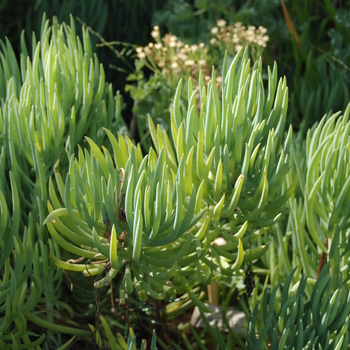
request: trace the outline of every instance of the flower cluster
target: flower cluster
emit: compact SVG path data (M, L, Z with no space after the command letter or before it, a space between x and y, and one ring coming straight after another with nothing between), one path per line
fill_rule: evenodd
M201 70L206 81L210 81L211 65L211 59L208 53L208 49L204 43L200 43L199 45L191 44L193 45L186 44L170 33L161 38L158 26L155 26L151 34L155 41L150 43L146 46L136 48L137 56L140 60L144 61L145 65L153 71L158 72L165 76L168 81L172 81L176 84L181 77L187 80L190 76L194 82L197 80L199 70Z
M261 56L262 52L266 45L269 39L266 28L262 26L257 27L253 26L244 26L241 22L237 22L232 26L227 24L225 20L221 19L217 21L217 26L213 27L211 30L213 37L209 42L213 45L217 45L233 55L243 47L247 47L250 49L251 55L254 61Z
M225 20L221 19L217 21L217 25L210 30L213 36L208 47L204 43L188 45L183 42L176 36L169 33L161 37L158 25L154 27L151 34L154 40L144 47L136 47L137 58L146 66L154 72L162 75L171 86L175 87L181 77L186 82L190 76L194 84L198 84L198 73L201 69L203 78L206 84L211 78L211 71L214 64L216 67L219 62L215 59L216 55L221 58L226 49L228 53L233 56L238 52L241 47L248 47L251 57L254 61L260 57L268 39L267 29L261 26L257 28L253 26L244 27L239 21L232 26L228 26ZM216 71L216 82L218 86L221 85L221 75Z

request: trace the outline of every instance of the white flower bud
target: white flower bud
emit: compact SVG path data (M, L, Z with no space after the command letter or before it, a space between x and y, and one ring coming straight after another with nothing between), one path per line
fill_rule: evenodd
M219 19L217 22L217 26L220 27L224 27L226 25L226 21L222 19Z

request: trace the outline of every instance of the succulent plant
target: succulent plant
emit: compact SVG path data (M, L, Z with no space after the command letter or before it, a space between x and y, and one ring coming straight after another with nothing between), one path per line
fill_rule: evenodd
M70 327L56 325L58 317L63 321L62 311L74 314L71 308L59 300L62 284L63 272L49 260L49 253L53 252L60 258L60 251L56 243L48 238L47 227L42 225L47 213L46 204L48 191L47 181L54 171L56 161L61 160L60 170L66 171L66 160L65 149L72 153L85 134L94 135L96 142L101 143L106 134L101 132L103 125L122 130L120 115L120 95L113 96L112 87L105 83L104 72L92 50L88 32L83 31L83 44L76 36L73 18L71 16L71 26L59 25L55 18L52 28L43 16L41 41L37 42L33 33L32 54L28 53L23 33L21 43L22 52L20 66L9 41L1 42L0 65L0 213L0 268L1 272L0 287L1 292L0 303L1 326L0 335L1 348L24 347L29 348L34 347L44 341L45 333L33 342L33 334L29 335L26 329L27 321L47 330L46 346L58 347L54 332L90 336L91 332L87 330L80 330L78 324L69 322ZM45 317L32 313L36 306L46 304Z
M2 102L0 114L0 143L2 158L1 162L6 172L12 171L17 184L22 216L26 219L29 211L36 218L39 214L36 197L44 204L47 198L47 179L53 172L53 167L57 160L61 160L61 167L66 162L65 147L72 153L85 134L92 135L99 145L105 136L101 128L107 125L114 130L120 130L120 97L114 98L111 85L106 84L103 70L92 50L88 32L83 31L83 44L76 36L73 18L71 16L71 26L59 25L55 19L51 28L44 15L40 42L33 36L32 52L29 56L23 34L21 42L22 52L19 66L9 40L1 44L2 48L0 70L0 98ZM1 188L9 202L10 194L6 185Z
M347 213L349 212L349 203L347 199L350 195L349 188L350 184L349 177L349 136L350 124L348 120L350 111L350 104L342 117L339 112L325 117L307 132L306 144L296 143L293 149L293 157L296 167L300 190L298 195L293 195L289 201L292 229L294 230L298 249L296 253L306 275L311 278L316 278L318 271L326 261L331 261L331 274L338 274L341 270L345 275L345 281L349 280L347 276L349 253L346 247L347 243L349 220Z
M330 277L330 263L327 263L323 268L317 280L313 286L311 295L308 299L305 294L306 285L310 282L305 275L295 285L291 285L293 275L298 268L295 268L284 283L283 288L281 286L283 282L281 281L274 287L270 294L266 288L261 299L261 304L257 304L250 318L247 342L247 348L254 349L347 349L350 340L348 331L350 306L350 294L348 289L343 286L344 279L343 274ZM262 311L262 326L257 330L259 317L258 313Z
M235 58L229 69L224 70L223 98L219 100L214 74L207 90L200 75L200 93L201 107L198 112L195 100L196 92L189 81L189 106L180 106L181 80L176 92L171 117L171 138L149 119L149 127L154 146L144 158L139 146L135 146L127 137L119 134L117 138L109 130L105 130L112 146L112 155L104 146L101 150L92 139L86 137L91 150L79 148L77 156L70 155L69 171L65 181L56 172L57 195L53 181L49 181L49 214L45 220L52 237L68 256L75 256L76 261L59 259L52 251L49 258L61 269L78 272L95 277L95 288L112 288L112 293L119 293L119 306L128 303L136 294L143 303L150 299L172 301L177 295L184 295L203 310L208 310L199 297L198 286L209 284L216 273L231 275L238 272L243 262L257 259L267 251L268 245L257 245L257 239L280 218L280 209L292 193L295 184L282 191L282 185L290 169L288 153L292 135L291 129L285 138L284 129L288 97L286 82L282 78L277 85L277 67L268 72L269 78L268 94L266 100L261 75L261 61L251 68L245 54L240 62L241 51ZM214 243L217 238L223 238L227 243L221 247Z

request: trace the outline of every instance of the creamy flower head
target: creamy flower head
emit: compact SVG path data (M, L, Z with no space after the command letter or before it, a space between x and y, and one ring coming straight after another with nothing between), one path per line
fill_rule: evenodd
M180 52L178 55L178 58L183 61L186 61L188 58L189 57L185 54Z
M178 48L182 48L184 44L182 41L178 41L176 44L177 49Z
M191 59L189 59L185 61L185 66L193 66L195 63L195 61Z
M237 34L235 33L233 36L232 42L236 44L238 44L240 40Z
M246 41L247 40L252 43L255 41L255 36L253 35L249 35L246 37Z
M259 26L258 29L259 30L261 34L266 34L267 33L267 29L265 27L261 26Z
M160 34L159 31L154 30L151 32L151 36L155 39L159 38Z
M225 26L226 25L226 21L222 19L219 19L217 22L217 26L220 27L220 28Z
M147 45L144 49L144 51L147 56L151 56L152 55L152 51Z
M254 36L255 35L255 31L253 29L249 28L248 28L245 33L246 36Z
M219 29L218 27L214 27L211 29L211 33L215 35L216 34L218 33Z

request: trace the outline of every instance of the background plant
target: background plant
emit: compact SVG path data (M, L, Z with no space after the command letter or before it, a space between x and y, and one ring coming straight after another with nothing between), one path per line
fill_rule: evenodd
M312 0L300 4L293 1L260 1L256 2L238 1L233 3L228 1L214 1L203 0L190 4L183 2L183 6L175 7L171 0L166 7L155 12L153 23L159 25L162 29L167 27L175 35L180 36L185 34L192 44L195 39L191 39L191 32L196 33L194 37L206 42L211 38L206 35L220 17L228 23L241 23L245 26L262 26L268 29L270 40L262 54L264 61L271 65L274 60L279 64L280 74L287 77L292 92L291 97L291 107L289 111L289 121L297 131L302 120L303 133L324 115L332 110L334 112L346 107L348 100L349 83L348 79L350 63L346 49L350 43L346 35L348 23L345 19L348 12L348 1L337 2ZM334 91L338 90L336 94L328 96L333 85L335 76L339 77L337 87ZM326 81L321 86L319 81ZM198 33L198 27L203 29ZM320 95L325 97L319 99Z
M300 88L292 92L291 97L291 104L289 120L294 124L299 124L299 129L301 134L306 135L308 129L325 114L331 115L335 111L344 111L349 101L349 93L348 84L344 76L344 72L337 63L333 62L328 58L324 56L318 56L311 49L306 58L306 74L299 78L295 76L294 81L294 85Z
M136 125L143 148L147 150L150 146L147 137L146 123L147 113L151 115L154 120L161 125L163 129L169 131L170 127L169 112L169 97L174 93L179 79L183 79L184 86L190 77L195 88L199 86L198 75L200 70L205 84L209 82L213 68L217 76L216 83L219 87L222 82L222 76L217 72L221 70L225 51L229 56L227 60L231 61L240 48L244 47L252 58L254 63L259 57L268 39L266 28L260 27L256 30L255 26L247 29L239 23L234 26L226 26L226 21L218 19L217 26L211 29L213 37L207 45L203 42L196 44L186 44L176 36L169 33L162 38L160 36L159 26L155 26L151 34L155 41L150 43L146 46L136 48L138 60L135 61L136 71L128 77L128 81L136 81L136 85L126 85L126 91L130 93L134 101L133 114L133 121L132 125ZM144 66L152 71L152 75L147 80L143 70ZM182 94L182 100L188 100L190 96ZM132 138L135 134L132 128L131 134Z
M189 78L191 78L196 87L198 84L198 75L200 70L204 76L206 83L210 80L210 75L212 59L208 53L208 49L204 43L188 45L184 43L175 36L167 33L162 39L160 35L159 27L155 26L151 34L155 41L150 43L146 46L136 48L138 60L135 61L136 71L128 76L128 81L132 82L136 81L136 86L130 84L126 86L126 91L129 92L134 101L133 111L134 115L134 123L138 126L135 131L131 130L133 136L138 132L141 144L146 150L151 146L149 135L146 125L147 115L151 115L156 122L161 125L164 130L170 131L170 120L169 101L174 94L179 80L182 78L186 83ZM145 67L152 71L152 75L147 79L144 70ZM183 93L183 99L188 97Z
M261 57L264 49L269 38L267 34L267 29L261 26L257 28L249 25L247 29L241 22L237 22L232 25L227 25L225 20L221 19L217 21L217 25L211 29L211 32L214 36L209 43L220 46L232 56L243 47L248 48L250 56L254 62Z

